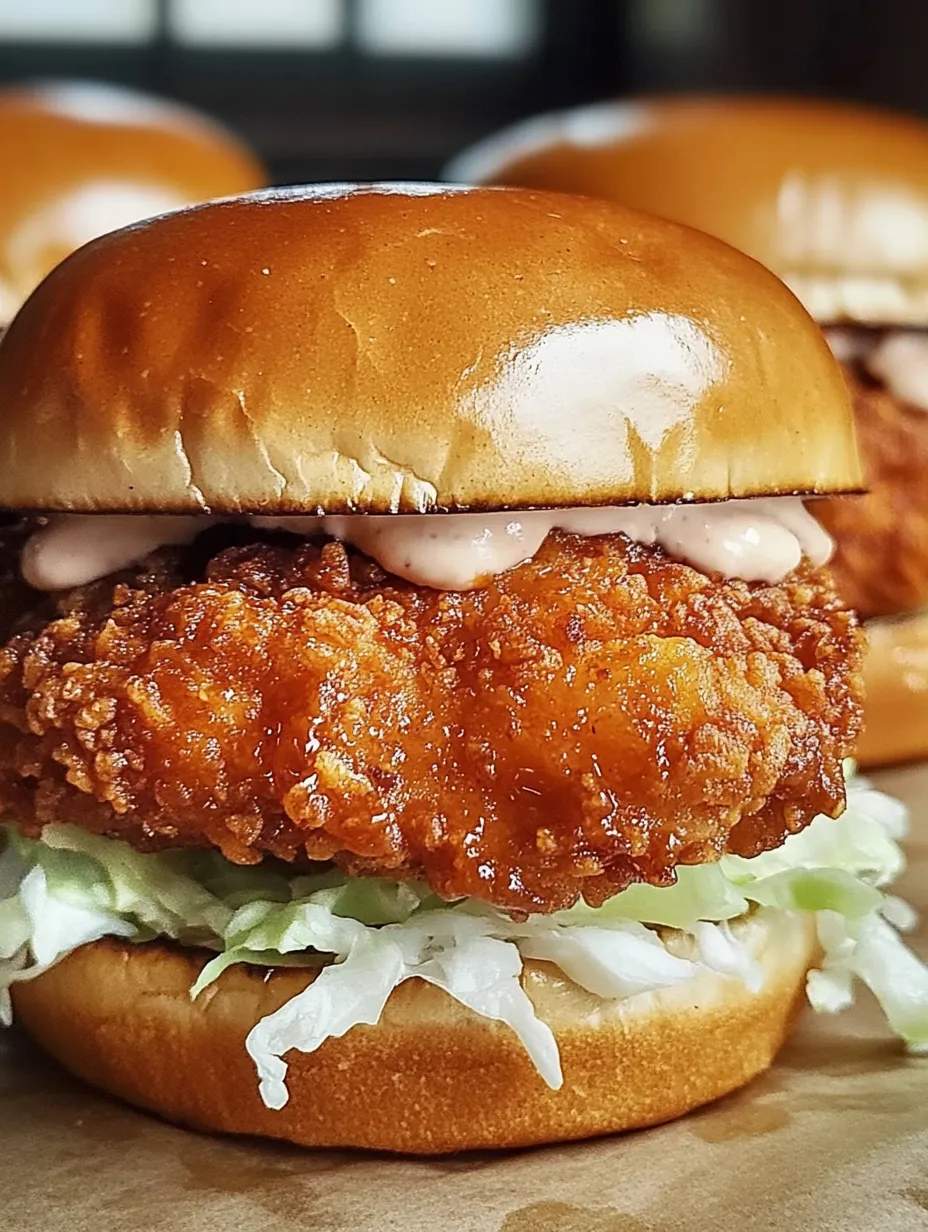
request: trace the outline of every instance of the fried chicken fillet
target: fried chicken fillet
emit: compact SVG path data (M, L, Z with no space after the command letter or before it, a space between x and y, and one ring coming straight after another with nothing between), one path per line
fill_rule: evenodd
M861 497L821 500L810 503L810 510L835 539L836 551L831 566L840 595L865 619L916 611L928 604L928 438L928 413L906 402L869 376L858 364L844 364L844 371L853 396L858 437L867 473L868 493Z
M215 845L232 861L334 861L352 872L424 879L443 897L473 896L512 911L552 911L584 898L595 905L635 880L667 885L676 866L773 848L819 813L838 814L845 798L840 760L849 753L859 726L861 638L854 617L838 602L827 573L808 569L770 587L713 578L616 534L587 539L554 532L534 559L469 592L444 592L404 583L340 544L253 543L219 551L193 581L183 577L183 553L159 553L129 581L106 580L58 598L57 617L36 615L0 654L0 796L22 829L35 836L47 822L68 820L143 848Z

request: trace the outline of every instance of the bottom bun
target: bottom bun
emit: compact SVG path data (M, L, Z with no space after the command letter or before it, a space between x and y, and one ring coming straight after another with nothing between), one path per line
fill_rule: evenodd
M866 696L864 731L859 742L856 756L860 766L867 768L928 758L928 613L921 612L909 616L871 622L867 624L868 648L864 671Z
M132 1103L195 1129L266 1136L314 1147L358 1147L419 1154L521 1146L601 1135L668 1121L740 1087L770 1065L797 1011L816 946L812 917L762 911L739 922L734 929L762 965L763 983L755 994L734 978L705 972L684 985L607 1003L580 989L547 963L527 963L522 981L540 1016L552 1027L561 1051L565 1085L555 1092L543 1083L515 1035L506 1027L478 1016L433 986L414 979L396 989L376 1027L359 1026L311 1054L289 1053L289 1103L279 1112L264 1107L244 1041L251 1026L309 984L312 974L298 969L230 968L193 1003L188 992L205 960L202 954L159 943L137 945L106 940L84 947L38 979L13 986L18 1019L45 1048L76 1075ZM676 933L668 944L684 955L691 939Z

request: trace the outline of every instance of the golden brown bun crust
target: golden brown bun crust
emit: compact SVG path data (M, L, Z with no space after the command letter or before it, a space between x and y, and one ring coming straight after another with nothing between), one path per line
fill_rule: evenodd
M919 324L928 319L928 125L920 119L849 104L790 99L668 98L586 108L517 125L462 156L450 169L452 177L601 196L705 230L755 257L785 279L819 321Z
M798 302L767 270L709 237L609 204L556 195L494 189L406 191L330 188L273 191L168 215L90 244L53 272L19 314L0 345L0 507L237 512L385 512L599 504L855 489L861 485L848 395L838 366Z
M289 1054L289 1102L282 1111L269 1111L259 1099L255 1071L243 1047L246 1034L256 1022L303 988L312 976L296 970L279 970L269 980L261 970L235 967L192 1004L187 993L205 959L177 947L132 945L108 941L85 947L34 982L13 986L17 1017L42 1045L74 1073L124 1099L196 1129L279 1137L310 1147L352 1147L434 1154L474 1148L515 1147L605 1134L666 1121L728 1093L767 1068L782 1043L801 998L805 973L813 960L814 928L809 918L776 913L736 925L762 963L765 975L762 991L755 995L734 979L706 974L683 986L619 1003L603 1003L543 964L529 964L524 984L540 1015L556 1032L566 1079L560 1092L546 1087L510 1029L480 1018L431 985L411 980L393 993L380 1023L328 1041L314 1054Z
M14 88L0 92L0 163L3 169L0 197L0 321L8 319L45 274L74 249L96 235L154 213L257 188L267 182L264 171L251 153L224 129L190 109L114 87L90 83L61 82Z
M859 765L868 768L928 758L928 612L908 616L871 622L865 625L869 643L864 672L866 696L864 729L856 754Z

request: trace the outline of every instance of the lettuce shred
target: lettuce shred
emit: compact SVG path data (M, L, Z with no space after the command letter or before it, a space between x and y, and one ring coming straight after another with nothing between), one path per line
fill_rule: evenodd
M581 903L568 910L518 921L472 899L446 904L422 885L370 878L350 879L338 872L292 877L284 865L237 868L214 852L137 853L126 844L64 825L47 826L40 841L26 840L7 827L0 857L0 1021L11 1022L10 985L38 976L80 946L107 936L142 942L160 937L214 950L190 993L195 998L232 964L316 966L319 974L303 991L254 1026L246 1040L265 1104L274 1109L286 1104L287 1052L310 1051L359 1024L376 1024L394 988L414 977L434 984L475 1012L515 1031L544 1080L554 1089L563 1083L557 1044L549 1026L537 1016L520 980L524 959L546 960L590 993L606 1000L624 999L686 983L705 970L722 973L756 991L762 979L759 967L730 924L753 909L814 913L824 960L807 978L808 999L817 1011L832 1013L851 1005L857 979L877 995L891 1027L915 1050L928 1050L928 968L906 947L898 931L914 922L910 907L883 891L904 867L905 808L860 777L849 782L847 810L838 822L820 817L777 849L751 859L725 856L716 864L681 868L673 887L632 886L596 909ZM668 929L688 934L686 946L673 945Z

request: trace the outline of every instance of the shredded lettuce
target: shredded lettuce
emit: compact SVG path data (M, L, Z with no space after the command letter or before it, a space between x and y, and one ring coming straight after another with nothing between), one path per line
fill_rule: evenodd
M824 958L807 979L808 998L816 1010L833 1013L851 1004L857 979L876 994L893 1029L915 1050L928 1050L928 969L907 949L897 930L913 926L914 914L908 905L882 891L905 867L899 840L905 835L906 811L901 804L854 777L849 784L847 811L837 823L822 816L777 849L751 859L726 856L716 864L681 868L672 887L632 886L595 909L582 903L562 912L517 921L473 899L444 904L424 885L369 878L350 879L336 871L293 878L282 864L237 868L214 852L137 853L125 844L66 825L46 826L40 841L24 840L9 828L0 855L0 1022L10 1022L10 984L37 976L73 950L108 935L140 943L160 936L213 950L190 993L195 998L233 964L315 966L316 978L299 994L253 1027L245 1042L257 1070L262 1098L271 1109L287 1102L285 1055L293 1050L307 1052L361 1024L376 1024L394 988L410 978L429 981L474 1011L515 1031L545 1081L554 1088L563 1082L557 1045L549 1026L539 1018L520 981L524 959L544 960L595 996L612 1002L687 983L704 970L724 974L757 991L762 971L730 924L752 910L813 913ZM690 938L684 947L669 940L682 932Z

